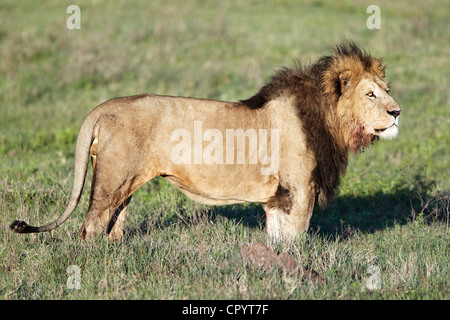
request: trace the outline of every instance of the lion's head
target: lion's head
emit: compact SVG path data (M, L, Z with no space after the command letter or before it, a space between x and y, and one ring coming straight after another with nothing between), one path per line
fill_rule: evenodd
M374 58L351 43L338 46L334 51L335 55L322 58L313 68L321 71L322 76L321 81L325 93L329 95L336 106L336 113L342 127L343 138L350 150L357 151L365 146L376 138L391 139L396 137L398 133L399 116L401 111L400 107L389 94L389 85L385 79L385 66L380 59Z

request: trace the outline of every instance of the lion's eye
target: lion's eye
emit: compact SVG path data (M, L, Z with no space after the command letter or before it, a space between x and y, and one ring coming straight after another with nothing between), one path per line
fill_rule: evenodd
M367 93L367 96L370 98L376 98L375 94L374 94L372 90L371 92Z

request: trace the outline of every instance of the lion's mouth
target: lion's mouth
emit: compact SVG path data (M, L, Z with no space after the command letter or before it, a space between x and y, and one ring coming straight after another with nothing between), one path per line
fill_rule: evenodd
M385 128L381 129L374 129L375 133L381 133L394 126L398 127L397 123L395 121L393 124Z
M374 129L373 134L378 137L383 139L387 139L387 140L395 138L398 134L398 127L399 121L398 116L393 123L389 126L385 128L378 129Z

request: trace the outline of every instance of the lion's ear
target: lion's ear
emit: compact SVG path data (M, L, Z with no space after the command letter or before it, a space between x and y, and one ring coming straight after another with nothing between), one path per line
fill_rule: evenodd
M344 91L346 86L350 80L351 76L351 71L347 70L345 71L344 71L339 74L340 84L340 94L343 94Z

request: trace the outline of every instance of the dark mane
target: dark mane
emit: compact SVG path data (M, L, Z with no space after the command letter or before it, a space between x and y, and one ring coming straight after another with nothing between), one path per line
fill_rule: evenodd
M364 72L373 72L383 79L385 67L379 59L375 59L352 43L345 43L335 47L333 51L334 55L321 57L318 61L306 67L299 64L292 68L283 68L276 72L267 84L260 89L258 93L248 99L239 101L250 109L263 108L267 102L282 96L294 97L298 116L301 120L308 147L314 153L317 165L312 174L312 181L318 188L318 201L320 205L325 205L335 195L335 191L339 185L340 175L345 173L348 162L348 155L349 147L345 144L339 130L350 130L346 124L340 123L335 113L335 108L341 94L341 87L340 74L345 71L350 71L353 78L359 81ZM356 139L362 139L357 144L356 150L370 142L359 132L352 132Z
M331 102L336 103L340 95L340 85L339 76L342 72L347 70L351 71L354 78L360 78L364 72L372 72L384 79L386 66L382 64L382 60L374 58L367 52L362 50L355 44L351 42L346 42L333 48L334 55L330 56L323 56L317 60L314 64L305 66L298 63L293 68L285 67L277 71L267 84L260 89L258 93L248 99L239 101L252 109L258 109L263 107L265 103L282 95L299 93L304 96L306 94L298 89L299 82L307 81L311 84L319 86L322 95L328 95L332 98Z

